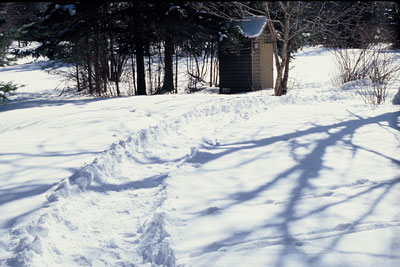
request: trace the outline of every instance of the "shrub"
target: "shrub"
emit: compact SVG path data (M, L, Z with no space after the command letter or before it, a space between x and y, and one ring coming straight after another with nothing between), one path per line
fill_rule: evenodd
M0 83L0 104L4 104L9 100L7 96L12 95L13 95L14 91L19 87L11 82L7 82L9 83Z
M333 51L336 59L337 73L333 81L334 86L339 86L346 83L359 80L362 86L359 87L358 93L363 99L365 103L377 105L384 103L387 97L388 89L399 78L400 70L400 65L397 56L389 51L386 50L383 45L375 45L372 44L363 49L337 49Z

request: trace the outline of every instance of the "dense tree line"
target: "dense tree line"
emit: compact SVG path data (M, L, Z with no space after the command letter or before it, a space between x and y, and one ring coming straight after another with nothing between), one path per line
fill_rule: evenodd
M123 73L128 62L130 63L135 94L140 95L145 95L149 93L175 93L177 84L174 80L174 54L176 62L179 51L184 51L186 55L192 56L197 60L206 53L210 54L209 46L217 41L218 29L223 23L221 19L204 14L200 15L195 10L185 3L119 2L80 2L72 4L51 3L43 15L40 21L30 26L25 37L43 43L34 53L73 64L75 68L75 79L79 91L86 90L91 94L103 95L109 93L111 81L116 95L121 95L119 86ZM157 81L150 88L146 88L146 79L153 83L151 65L156 59L162 67ZM197 73L192 75L201 81L201 75ZM146 78L146 57L149 71Z
M82 1L80 2L54 2L50 3L30 2L6 3L0 4L0 16L4 17L2 32L0 39L0 60L4 60L7 47L12 39L22 42L36 41L42 44L33 53L37 56L42 55L52 59L65 62L74 67L71 76L76 83L77 90L99 95L120 95L122 79L133 87L132 94L139 95L162 93L176 93L178 84L178 59L184 57L187 61L187 72L190 82L189 87L195 89L197 84L218 85L218 75L217 46L221 35L228 35L235 44L235 35L226 33L233 30L226 26L230 20L252 15L266 15L270 21L268 26L276 41L275 52L275 61L278 74L275 83L275 94L281 95L286 93L289 74L289 64L295 51L305 45L322 45L330 47L362 47L371 42L390 42L399 47L399 4L393 1L381 2L328 1L306 2L293 1L277 2L250 1L246 2L187 2L183 1L167 2L98 2Z

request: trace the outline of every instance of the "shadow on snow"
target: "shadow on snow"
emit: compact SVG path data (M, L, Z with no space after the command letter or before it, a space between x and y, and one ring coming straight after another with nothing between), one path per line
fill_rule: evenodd
M287 254L300 254L309 265L317 265L325 254L334 250L340 241L345 235L354 231L352 226L360 224L368 215L372 214L378 205L386 195L390 193L395 185L400 184L400 176L394 179L373 185L364 190L339 201L318 207L302 216L298 216L298 205L305 190L313 190L311 180L319 177L319 172L325 168L322 160L328 148L334 146L339 141L343 142L351 147L353 155L359 150L365 150L385 158L394 164L400 166L400 161L375 151L358 146L352 143L352 138L356 130L366 125L375 124L382 126L382 122L388 123L389 127L398 131L400 128L398 123L400 112L391 112L374 117L362 118L352 113L356 118L326 126L315 125L308 129L254 141L217 145L213 146L209 144L204 147L209 150L224 149L226 150L216 153L201 152L189 161L203 164L229 154L254 148L265 147L280 141L288 141L291 146L292 158L294 154L294 150L299 144L293 139L317 133L326 133L328 137L318 141L316 147L302 159L296 159L297 164L282 172L266 183L253 190L237 192L227 197L233 202L217 208L221 212L235 205L240 205L254 199L262 193L272 189L274 185L283 180L292 174L299 174L294 187L290 192L289 198L279 216L282 222L262 225L261 229L274 228L280 233L279 241L272 241L266 240L262 246L282 245L278 260L274 266L279 267L286 266ZM356 220L331 236L334 237L327 248L323 249L322 252L312 255L308 255L300 249L303 243L295 239L289 227L300 220L315 214L319 214L330 207L336 206L376 191L379 189L383 190L375 199L371 198L368 209L363 211L362 215ZM248 237L254 232L250 230L233 234L227 238L206 246L200 254L216 251L220 248L249 242ZM210 213L206 210L198 212L198 216L204 216ZM390 255L377 255L381 257L394 258ZM351 136L349 140L345 140L345 136ZM336 129L333 133L327 132L332 129Z
M41 92L43 93L22 93L18 94L16 98L12 100L5 105L0 105L0 112L15 110L33 108L61 106L69 104L76 105L84 105L93 102L102 101L106 101L114 98L111 97L105 98L100 98L74 99L67 99L59 97L50 94L54 93Z

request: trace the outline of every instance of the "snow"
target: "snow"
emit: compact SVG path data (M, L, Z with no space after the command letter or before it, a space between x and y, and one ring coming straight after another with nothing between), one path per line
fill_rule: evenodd
M71 16L75 15L76 11L75 8L76 10L75 4L62 5L56 4L55 6L55 10L59 9L68 10L70 15Z
M233 26L237 26L240 30L243 35L244 36L248 38L255 38L259 36L262 32L265 27L267 20L265 16L254 16L250 17L246 17L242 19L238 20L234 20L232 23Z
M400 105L400 86L395 96L393 97L392 102L394 105Z
M167 12L164 14L169 15L170 12L176 10L180 11L182 14L183 12L180 7L181 6L171 6Z
M26 85L19 89L9 104L0 108L0 266L321 266L397 266L400 261L399 155L400 137L400 110L389 101L380 107L366 106L350 84L335 89L329 81L334 71L333 55L328 49L306 48L297 54L293 63L291 89L286 96L273 98L271 90L235 95L217 95L210 89L202 93L173 95L108 98L96 98L66 94L59 96L60 77L41 70L46 61L26 59L18 65L0 69L0 79ZM388 93L391 100L397 91L398 86Z

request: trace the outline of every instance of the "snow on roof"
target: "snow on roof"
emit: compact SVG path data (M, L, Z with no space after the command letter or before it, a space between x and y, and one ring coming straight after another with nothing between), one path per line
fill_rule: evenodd
M233 26L238 26L243 35L248 38L255 38L259 36L262 32L266 24L267 20L268 19L264 16L254 16L250 17L246 17L242 19L238 20L234 20L232 23Z

